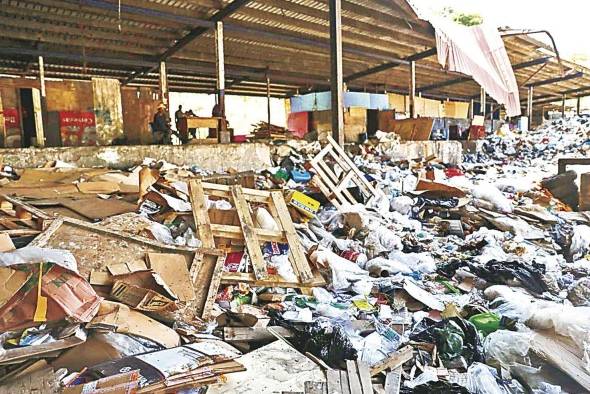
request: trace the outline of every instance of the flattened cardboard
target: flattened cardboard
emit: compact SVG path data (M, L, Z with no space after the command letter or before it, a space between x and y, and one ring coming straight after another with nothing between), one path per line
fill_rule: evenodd
M195 299L196 295L191 282L186 260L182 255L161 253L148 253L148 259L151 269L158 274L181 302L187 302Z
M45 356L56 351L66 349L83 343L86 339L86 333L80 326L75 332L75 334L63 339L48 343L38 345L9 349L4 353L0 355L0 365L19 363L31 358Z
M139 385L139 381L140 375L138 370L133 370L135 371L126 372L116 375L107 377L87 383L64 388L62 392L64 394L87 394L96 392L114 394L129 394L135 392Z
M135 262L130 262L118 264L114 264L107 266L107 268L111 275L115 276L128 274L139 271L147 271L148 269L145 262L137 261L133 261Z
M136 309L151 312L152 312L174 309L174 301L152 290L143 288L125 283L121 281L115 281L115 282L111 291L111 297Z
M404 283L403 289L413 298L419 301L431 309L438 311L443 311L445 307L443 303L434 296L428 292L419 287L413 282L407 279L406 279Z
M0 233L0 252L7 252L12 251L16 249L9 235L5 233Z
M98 313L92 321L85 326L89 329L94 328L108 329L120 333L126 333L149 339L167 348L177 347L180 343L180 337L174 330L139 312L132 310L126 305L120 303L108 301L103 301L101 305Z
M26 272L13 269L9 267L0 267L0 307L4 306L22 287L30 278L33 272Z
M118 192L120 189L118 183L110 182L99 181L97 182L82 182L77 184L77 187L80 192L84 194L110 194Z

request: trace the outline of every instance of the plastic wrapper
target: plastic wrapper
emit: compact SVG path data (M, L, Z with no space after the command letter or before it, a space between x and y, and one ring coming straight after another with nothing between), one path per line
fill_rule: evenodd
M78 273L76 259L70 251L63 250L28 246L23 248L8 252L4 252L0 253L0 267L5 267L20 264L35 264L51 262L69 270Z
M401 197L396 197L391 200L390 206L391 210L395 211L403 215L407 215L410 213L414 203L413 199L407 196L399 196Z
M502 367L511 372L511 367L517 365L530 365L528 355L531 343L531 334L528 332L519 332L504 330L499 330L488 335L484 342L484 347L487 363L491 365L497 365Z
M399 273L406 274L410 274L413 272L411 268L401 262L393 260L386 259L382 257L378 257L368 261L363 265L360 266L365 269L374 275L379 276L385 277Z
M361 281L366 281L369 277L369 273L361 268L356 264L348 260L341 257L330 251L324 250L316 250L310 257L311 261L321 266L326 266L330 267L332 274L332 286L336 291L348 289L354 282ZM369 287L368 292L360 294L369 294L371 285Z
M470 392L474 394L510 394L511 392L506 388L499 385L497 376L495 370L484 364L475 361L468 369L467 374L467 387Z
M437 374L435 370L429 368L416 378L412 380L404 382L404 386L408 388L413 389L418 386L424 385L424 384L432 382L437 382L438 378Z
M488 183L482 182L472 187L471 194L476 198L481 199L489 202L493 204L495 208L504 213L511 213L513 210L513 206L511 201L507 199L499 189L493 185Z
M279 231L279 227L278 225L272 216L265 208L259 207L256 211L255 219L257 224L260 228L272 231Z
M408 267L411 271L415 272L426 273L432 273L436 271L436 263L434 259L431 254L426 252L422 253L404 253L400 251L394 251L388 254L389 259L403 264Z

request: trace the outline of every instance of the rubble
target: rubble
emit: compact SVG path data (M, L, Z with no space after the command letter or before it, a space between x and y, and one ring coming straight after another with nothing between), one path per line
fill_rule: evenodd
M48 392L83 393L116 392L240 392L461 393L590 392L590 215L578 209L578 171L558 172L558 159L584 158L590 145L590 118L578 117L548 123L527 134L503 130L485 139L482 152L465 154L461 164L435 155L409 160L394 155L397 137L381 133L362 144L342 148L329 138L326 144L281 138L272 146L274 166L243 174L232 170L223 174L149 160L127 171L63 166L18 170L6 165L2 173L0 237L0 389L50 387Z

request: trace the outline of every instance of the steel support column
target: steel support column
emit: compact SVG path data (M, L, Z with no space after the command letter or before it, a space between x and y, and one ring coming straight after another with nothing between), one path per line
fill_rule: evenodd
M562 97L562 118L565 118L566 106L566 94L563 94Z
M331 76L330 80L331 86L331 105L332 131L333 137L340 145L344 145L344 125L343 102L343 76L342 53L342 45L341 0L329 0L330 30L330 44Z
M533 108L533 102L534 88L533 86L529 86L528 90L527 105L528 129L530 130L532 126Z
M219 105L219 109L221 117L225 118L225 76L224 53L224 47L223 24L222 22L216 22L215 35L216 72L217 104Z
M410 117L415 119L416 115L415 106L416 84L416 65L415 61L410 61L410 70L409 93L409 103Z
M267 107L267 122L270 128L271 120L271 100L270 79L270 72L268 66L265 73L266 79L266 87Z
M162 61L159 66L159 89L161 101L166 108L167 114L170 110L169 103L169 93L168 80L167 73L166 62Z
M473 119L474 115L474 100L472 99L470 100L469 111L469 119Z
M480 112L484 117L485 119L486 113L486 92L484 88L482 87L481 86L480 93Z

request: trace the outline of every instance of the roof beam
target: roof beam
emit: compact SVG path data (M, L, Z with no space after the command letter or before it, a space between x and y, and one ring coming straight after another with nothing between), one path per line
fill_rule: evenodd
M472 80L472 77L461 77L454 79L445 81L417 88L421 92L437 89L444 87L450 86ZM551 57L544 57L524 62L513 65L513 70L523 69L526 68L541 64L545 64L550 61Z
M580 71L572 73L562 76L548 79L539 81L532 82L525 85L523 86L528 87L535 87L547 85L555 83L579 78L584 76L584 73Z
M210 26L197 26L176 42L173 46L169 48L158 57L158 63L163 62L181 50L210 29ZM230 4L212 15L207 21L215 26L216 22L221 22L225 18L229 16L237 11L251 0L233 0ZM124 85L132 81L136 78L147 73L154 71L159 65L155 65L148 69L144 69L143 71L136 71L124 81Z
M349 82L355 80L378 73L384 71L397 67L401 65L409 65L411 61L416 61L422 59L432 56L437 53L437 48L432 48L427 50L410 56L403 59L396 60L374 67L368 69L364 71L358 72L350 75L344 78L344 82Z

